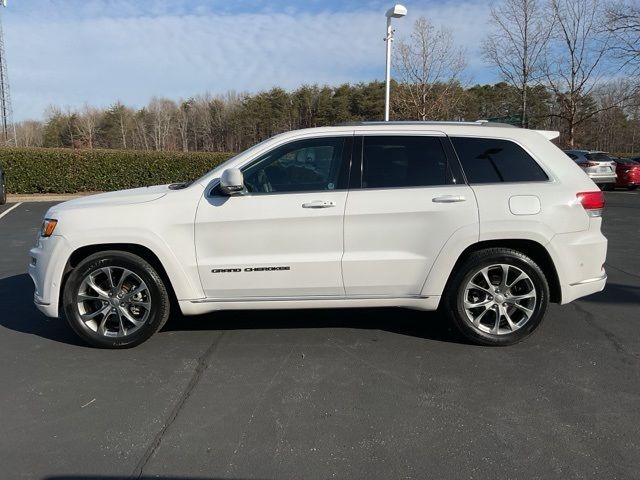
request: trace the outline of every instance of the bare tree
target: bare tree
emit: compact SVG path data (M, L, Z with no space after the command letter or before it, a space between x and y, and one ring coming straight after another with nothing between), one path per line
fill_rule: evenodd
M630 66L633 74L637 76L640 72L640 3L636 0L630 1L622 1L609 5L607 9L607 28L614 38L613 50L623 61L625 65Z
M189 140L188 136L192 118L194 114L193 109L194 99L189 99L189 100L181 102L176 115L176 125L180 135L182 149L185 153L189 150L188 146Z
M131 127L133 114L130 109L120 102L116 102L113 106L110 111L117 123L122 149L128 149L127 137Z
M75 124L77 130L80 138L84 145L91 149L94 147L94 141L98 124L102 114L102 111L96 108L85 105L78 115Z
M408 40L400 40L396 50L399 61L396 62L399 80L403 83L397 89L395 96L397 104L395 109L401 116L422 120L448 118L461 100L460 89L461 75L466 66L464 51L455 45L451 31L444 28L437 29L422 16L415 22L412 34Z
M497 67L503 79L518 90L521 104L520 121L522 127L526 127L528 122L527 90L531 82L535 82L541 78L541 65L549 40L553 25L545 21L544 12L539 0L505 0L498 6L492 6L490 22L495 31L487 36L483 43L485 57L489 62Z
M589 143L591 147L600 150L611 151L622 146L622 151L629 152L634 150L633 139L633 131L630 136L626 126L633 128L633 124L629 121L633 116L637 108L630 105L620 105L620 98L628 98L633 88L628 80L620 78L600 85L594 91L592 95L596 107L599 111L598 115L589 121L592 126L593 133Z
M554 23L553 43L548 50L544 66L545 77L559 105L558 116L565 125L566 143L574 148L576 127L600 111L584 103L601 79L605 56L609 48L608 38L603 35L604 16L601 0L549 0L549 21Z
M16 124L16 134L18 147L41 147L44 142L44 127L42 122L33 120L26 120L28 121L23 121Z
M150 118L152 135L155 150L164 150L168 149L172 123L177 108L174 102L168 99L162 99L154 97L149 103L148 112Z

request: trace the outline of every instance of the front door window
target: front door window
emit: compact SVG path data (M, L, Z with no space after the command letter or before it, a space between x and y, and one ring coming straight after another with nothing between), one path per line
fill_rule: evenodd
M277 148L265 154L243 170L245 185L249 193L283 193L339 190L347 188L348 176L348 162L344 160L346 156L345 146L347 142L345 137L328 137L303 140L292 142Z

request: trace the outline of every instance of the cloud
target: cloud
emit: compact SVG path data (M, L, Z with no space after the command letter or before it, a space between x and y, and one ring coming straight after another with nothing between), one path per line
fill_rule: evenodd
M29 8L6 13L3 19L16 120L41 117L44 109L51 104L76 108L85 103L104 107L118 100L136 106L144 105L153 95L178 99L207 92L217 94L230 90L254 92L276 86L291 89L305 83L333 84L382 79L384 70L384 8L363 8L353 4L341 4L341 10L317 7L305 10L292 4L276 13L266 2L252 1L252 7L233 11L215 11L209 2L183 2L114 0L77 2L36 0ZM469 51L471 75L484 75L477 53L479 39L483 37L487 14L486 4L475 1L460 3L441 3L410 8L410 16L397 22L398 35L409 34L412 20L423 14L436 24L443 24L452 29L456 40Z

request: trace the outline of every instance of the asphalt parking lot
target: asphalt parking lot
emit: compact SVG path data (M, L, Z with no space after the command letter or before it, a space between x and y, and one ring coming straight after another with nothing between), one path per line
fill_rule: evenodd
M439 315L399 309L241 312L172 319L164 330L134 350L108 351L89 348L79 342L64 321L44 318L32 304L33 285L26 273L27 251L34 242L40 221L50 203L24 203L2 216L12 205L0 206L0 478L60 479L65 478L295 479L346 478L530 479L639 478L640 467L640 193L609 192L603 227L610 243L607 267L610 281L604 292L562 307L553 304L539 332L523 343L503 349L467 345Z

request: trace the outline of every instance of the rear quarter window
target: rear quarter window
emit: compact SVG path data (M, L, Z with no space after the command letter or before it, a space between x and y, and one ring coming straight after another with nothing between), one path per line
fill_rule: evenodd
M512 141L498 139L463 137L450 137L463 168L469 183L533 182L538 181L547 181L548 177L535 160L521 147Z

